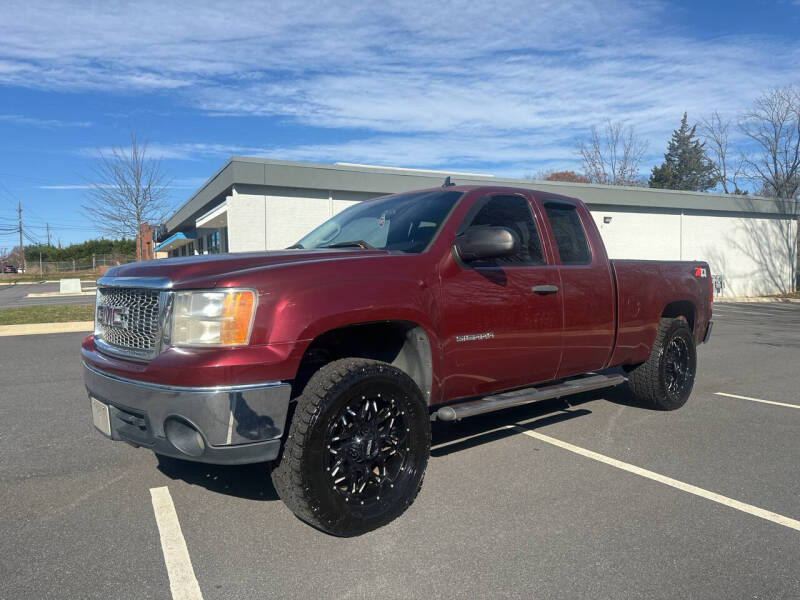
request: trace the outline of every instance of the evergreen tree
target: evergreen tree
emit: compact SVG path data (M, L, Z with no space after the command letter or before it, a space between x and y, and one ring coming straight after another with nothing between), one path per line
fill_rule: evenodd
M126 239L110 240L101 238L73 244L64 248L51 246L44 244L25 246L25 256L28 261L38 261L40 254L43 261L50 261L91 260L92 254L107 254L130 257L135 255L136 251L135 241Z
M714 187L717 182L715 177L713 164L705 155L704 143L695 136L696 125L690 127L687 122L687 114L684 113L681 123L680 128L674 131L662 164L653 168L649 181L649 187L679 190L706 191Z

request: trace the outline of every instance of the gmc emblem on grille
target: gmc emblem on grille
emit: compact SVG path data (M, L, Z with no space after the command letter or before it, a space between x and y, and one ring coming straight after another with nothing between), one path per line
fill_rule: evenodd
M101 305L97 307L97 320L98 324L108 327L114 327L124 329L128 329L128 321L129 311L127 307L117 307Z

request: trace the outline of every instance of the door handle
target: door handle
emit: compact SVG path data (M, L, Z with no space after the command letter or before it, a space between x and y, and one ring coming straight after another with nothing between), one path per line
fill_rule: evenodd
M540 295L553 294L558 292L558 286L552 285L538 285L532 287L532 292Z

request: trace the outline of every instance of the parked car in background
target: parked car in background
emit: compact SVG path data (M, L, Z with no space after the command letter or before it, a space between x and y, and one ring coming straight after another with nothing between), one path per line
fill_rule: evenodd
M3 267L3 273L18 273L18 270L16 266L8 264Z
M431 419L454 421L533 401L556 398L627 382L640 403L661 410L676 410L688 400L696 372L696 345L707 340L711 330L712 300L711 272L705 262L609 260L594 220L582 201L526 188L449 186L383 197L352 206L321 225L287 251L186 257L113 267L97 282L96 331L82 342L84 374L95 426L106 436L174 457L221 464L273 461L272 478L280 498L303 520L334 535L355 536L385 524L404 512L420 490L430 451Z

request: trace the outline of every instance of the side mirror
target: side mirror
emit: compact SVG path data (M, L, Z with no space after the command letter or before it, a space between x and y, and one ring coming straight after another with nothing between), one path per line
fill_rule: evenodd
M520 243L519 235L507 228L500 226L472 227L457 237L454 246L459 258L465 262L503 257L519 253Z

